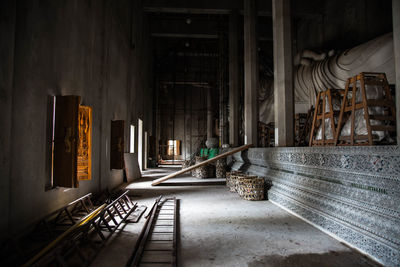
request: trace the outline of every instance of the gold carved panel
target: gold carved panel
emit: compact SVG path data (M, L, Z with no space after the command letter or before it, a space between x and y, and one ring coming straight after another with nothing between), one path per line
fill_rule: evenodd
M78 180L91 180L91 162L92 140L92 108L87 106L80 106L79 109L79 128L78 126L79 134L78 152L77 159L77 176Z

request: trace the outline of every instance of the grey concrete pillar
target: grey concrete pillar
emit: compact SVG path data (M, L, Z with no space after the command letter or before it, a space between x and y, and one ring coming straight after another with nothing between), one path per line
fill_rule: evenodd
M275 123L275 146L294 146L294 103L293 80L292 48L291 31L290 0L272 0L273 26L273 42L274 64L274 101Z
M394 53L395 62L396 84L396 109L397 129L397 144L400 145L400 1L398 0L392 0L393 27L393 31Z
M227 41L224 28L221 29L223 30L219 32L219 122L220 144L225 145L229 144L228 131L228 112L227 108L228 104L227 79L228 75L227 68Z
M239 145L239 75L238 44L238 15L235 9L231 14L229 20L229 142L232 147L235 147Z
M219 143L219 139L215 137L214 136L214 122L213 111L212 92L212 88L208 88L207 91L207 137L206 144L207 148L214 148L218 147Z
M244 104L244 120L245 144L252 144L257 147L258 116L258 101L257 97L258 87L258 73L257 50L256 23L256 0L244 0L244 77L245 81Z
M213 136L213 123L214 125L213 119L212 100L212 95L211 88L207 88L207 140L211 139Z

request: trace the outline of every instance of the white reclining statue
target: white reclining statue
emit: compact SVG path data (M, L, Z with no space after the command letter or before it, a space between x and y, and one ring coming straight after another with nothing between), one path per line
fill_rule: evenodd
M332 88L344 89L346 81L349 77L356 75L362 72L382 72L386 73L389 84L394 84L395 80L393 37L392 33L388 33L365 43L339 53L332 50L327 53L318 53L308 50L303 51L294 58L294 63L295 67L294 76L295 108L295 113L306 113L310 106L315 104L317 92ZM274 121L274 110L273 83L261 80L260 84L259 93L260 121L267 123Z

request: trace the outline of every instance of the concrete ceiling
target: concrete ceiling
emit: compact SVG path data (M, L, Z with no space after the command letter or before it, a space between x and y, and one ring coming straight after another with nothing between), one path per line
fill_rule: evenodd
M144 11L150 13L164 13L187 14L194 14L225 15L230 14L232 10L236 10L243 15L243 0L206 0L198 1L176 0L144 0ZM292 2L292 11L294 16L308 17L321 16L325 0L297 0ZM258 0L257 4L258 16L272 16L272 0Z
M205 0L201 1L169 0L144 0L144 11L149 15L151 37L160 38L178 38L201 39L217 39L221 32L227 33L228 17L232 10L236 10L240 13L243 13L243 0ZM257 3L258 16L258 37L260 41L267 42L271 42L273 34L272 31L272 15L271 11L272 5L271 1L263 1L259 0ZM302 1L293 1L293 13L295 17L318 17L322 16L322 6L321 1L313 0L304 0ZM240 36L242 36L243 27L239 27Z
M200 75L204 81L216 81L215 69L209 67L217 65L217 56L219 52L219 37L228 35L229 15L235 9L239 14L243 14L243 0L205 0L199 1L177 0L144 0L144 10L148 15L151 36L154 40L154 51L156 66L162 80L169 81L185 81L190 80L196 81ZM260 51L263 50L267 55L272 56L272 40L273 36L272 27L272 0L263 1L259 0L257 4L258 15L257 22L257 29ZM322 6L321 1L313 0L305 0L301 1L292 1L295 16L310 18L322 16ZM243 39L243 16L239 15L239 21L239 38ZM209 58L198 66L199 57ZM204 63L209 69L207 74L204 69ZM173 71L175 77L171 76ZM190 70L186 67L190 65Z

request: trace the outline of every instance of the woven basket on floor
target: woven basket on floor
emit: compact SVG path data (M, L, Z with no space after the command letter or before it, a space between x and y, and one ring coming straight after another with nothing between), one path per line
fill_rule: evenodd
M231 180L230 176L231 178L231 174L235 173L233 172L226 172L226 186L229 187L230 187Z
M242 172L238 171L233 171L229 172L226 172L226 185L227 187L231 187L235 185L232 182L232 176L236 175L237 174L242 174Z
M216 167L216 178L226 178L226 169L225 167L217 166Z
M216 178L226 178L226 159L224 158L225 159L221 159L216 162Z
M257 176L245 175L244 176L240 176L236 179L235 184L236 191L239 195L241 198L244 192L243 184L244 182L245 181L253 179L258 178Z
M230 181L229 186L230 192L237 192L237 180L241 178L246 177L246 174L241 173L237 173L235 174L231 174L230 177Z
M242 178L237 181L238 187L237 185L238 192L241 197L246 200L263 200L264 198L264 178L262 178L255 176L247 176L249 177Z
M208 165L204 165L202 166L197 168L192 171L192 175L193 177L202 178L207 178L209 174L208 171ZM204 157L196 156L195 159L195 164L201 163L202 162L206 160L208 158Z
M235 189L234 180L234 176L239 172L228 172L227 175L226 182L226 186L229 188L230 192L235 192L234 189Z
M182 169L186 169L186 168L190 167L190 161L189 160L185 160L182 164Z

